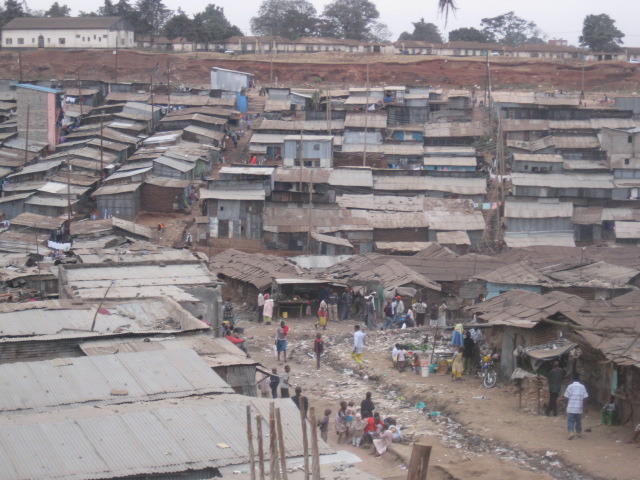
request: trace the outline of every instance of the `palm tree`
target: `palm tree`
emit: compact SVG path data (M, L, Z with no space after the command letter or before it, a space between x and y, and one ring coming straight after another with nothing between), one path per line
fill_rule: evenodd
M440 12L445 14L445 26L448 19L448 16L450 12L455 12L457 9L456 3L455 5L456 0L438 0L438 7Z

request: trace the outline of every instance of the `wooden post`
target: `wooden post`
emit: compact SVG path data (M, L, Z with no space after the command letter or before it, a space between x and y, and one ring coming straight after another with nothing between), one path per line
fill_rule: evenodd
M280 453L281 470L282 480L287 480L286 452L285 449L283 434L281 416L280 409L276 407L275 412L276 422L278 441Z
M425 480L427 477L427 471L432 447L424 442L416 442L413 446L409 466L407 480Z
M264 461L264 449L263 442L262 421L262 417L259 413L256 417L257 434L258 446L258 458L259 476L259 480L265 480Z
M277 439L276 432L275 411L275 407L273 401L270 404L269 422L270 430L269 434L270 446L270 479L280 479L277 455L278 455Z
M252 425L251 410L251 405L246 405L247 428L248 448L248 452L250 468L251 480L256 480L256 471L254 451L253 444Z
M315 414L315 410L313 406L309 410L310 417L311 431L312 460L312 480L320 480L320 470L318 449L317 428L317 424Z
M537 399L537 414L540 414L541 394L541 383L539 375L537 375L536 378Z
M299 406L300 410L301 422L303 441L304 463L304 480L309 480L309 463L308 442L307 431L306 418L303 400L304 397L301 397Z

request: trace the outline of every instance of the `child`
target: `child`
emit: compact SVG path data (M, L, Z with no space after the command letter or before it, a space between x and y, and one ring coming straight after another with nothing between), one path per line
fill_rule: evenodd
M397 343L394 347L392 351L392 361L394 368L397 366L397 362L398 352L401 346L401 345Z
M396 361L397 368L399 372L403 372L405 368L406 364L406 354L404 345L400 345L397 354L397 363Z
M617 409L615 401L615 395L610 395L609 402L605 403L601 411L601 421L603 425L614 425L616 421L616 417Z
M355 419L352 424L352 446L360 446L361 441L364 431L366 425L366 421L361 418L361 414L359 412L355 414Z
M270 377L270 386L272 394L272 398L274 399L278 398L278 394L277 390L280 383L280 378L277 372L277 368L273 368L272 373Z
M325 330L326 330L327 321L328 317L328 313L326 308L322 308L322 304L320 308L318 311L318 322L316 325L316 329L319 325L320 326Z
M324 346L322 338L320 333L317 333L314 342L314 349L316 360L317 369L321 369L320 368L321 355L322 355L324 350Z
M330 409L325 409L323 418L317 422L317 426L319 427L321 439L327 443L328 433L329 423L330 419L331 411Z
M346 402L340 402L340 408L336 415L335 419L335 423L336 433L338 437L337 443L340 443L343 435L347 436L346 435L347 430L345 421L346 417L346 411L348 406Z
M413 367L416 374L416 375L420 375L421 373L421 366L419 356L418 354L414 352L413 357Z
M452 381L457 380L461 380L462 374L464 369L463 358L462 353L463 355L463 348L458 346L458 351L454 354L453 358L452 367Z
M348 444L350 432L351 434L351 427L355 417L356 409L353 401L349 401L347 407L345 420L346 432L346 439Z

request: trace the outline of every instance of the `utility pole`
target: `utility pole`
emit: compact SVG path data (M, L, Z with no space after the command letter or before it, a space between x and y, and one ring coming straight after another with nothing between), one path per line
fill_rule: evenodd
M100 117L100 181L102 180L103 170L103 125L104 109Z
M25 146L24 151L24 165L27 165L28 161L28 148L29 140L30 118L30 105L27 105L26 124Z
M83 112L83 101L81 91L80 68L79 70L78 68L77 74L77 78L78 96L80 104L80 112L82 118Z
M326 110L327 112L327 117L328 135L332 135L332 108L331 91L329 88L328 93Z
M167 58L167 79L168 99L168 105L167 112L171 111L170 110L171 102L171 96L170 75L170 60L171 59Z
M369 99L369 63L367 63L366 68L366 99L365 112L364 135L364 145L363 162L363 166L367 166L367 145L368 123Z
M155 130L154 121L154 109L155 111L154 104L154 98L153 83L153 79L151 74L150 76L150 84L151 104L151 135L153 135Z
M115 66L114 83L118 84L118 57L117 38L116 41L116 47L113 53L115 56Z
M70 169L70 156L68 153L66 157L67 171L67 201L68 215L69 223L71 223L72 216L71 201L70 177L71 170Z
M22 58L21 60L21 51L18 51L18 55L19 73L19 82L22 83L23 81Z
M313 205L312 199L313 189L313 167L309 171L310 176L309 179L309 189L308 212L308 229L307 242L309 254L311 254L311 228L312 230L311 220Z

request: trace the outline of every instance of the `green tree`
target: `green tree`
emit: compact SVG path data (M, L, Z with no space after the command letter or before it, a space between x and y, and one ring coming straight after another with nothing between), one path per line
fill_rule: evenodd
M48 10L44 14L45 17L70 17L71 9L66 5L61 5L57 2L54 2Z
M579 38L580 45L587 47L591 50L603 52L610 51L616 51L620 49L620 45L623 43L622 39L625 35L615 25L615 21L605 13L598 15L588 15L584 20L582 34Z
M102 7L99 7L97 13L101 16L116 16L118 15L116 7L111 0L104 0L104 3Z
M326 6L323 12L325 35L333 37L366 41L371 39L371 30L380 16L375 4L367 0L335 0Z
M23 9L23 3L15 0L5 0L4 9L0 13L0 27L5 25L15 18L23 17L28 16L28 12Z
M421 18L419 22L412 22L414 28L413 33L403 32L400 36L399 40L413 40L439 44L443 43L443 39L437 26L432 23L425 23L424 18Z
M159 35L163 28L165 23L169 20L173 12L165 6L162 0L138 0L135 7L139 14L139 22L136 29L136 33L148 34L152 43L154 38Z
M184 38L190 41L194 41L195 39L194 31L195 27L194 20L189 17L181 8L178 8L176 14L167 21L164 26L164 34L167 38L172 40L176 38Z
M487 43L491 40L485 35L485 33L473 27L467 28L461 28L453 30L449 32L448 39L450 42L457 41L478 42L483 43Z
M250 23L252 32L257 35L276 35L291 39L307 36L313 36L316 32L316 27L318 22L316 9L311 3L306 0L265 0L260 6L257 16L250 18Z
M481 19L482 30L489 40L508 46L519 46L528 42L530 38L537 38L542 34L534 22L530 22L517 16L512 11L495 17Z
M237 35L242 35L242 31L236 26L231 24L226 17L224 13L224 9L213 4L208 4L204 11L196 14L193 20L194 25L193 34L193 38L188 38L195 42L208 44L221 41L229 37Z

